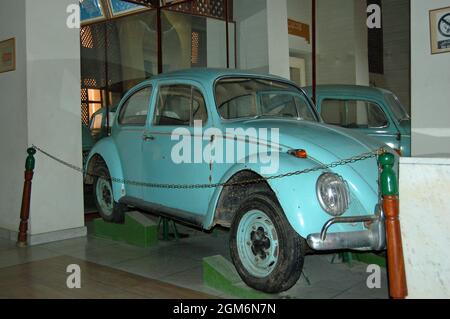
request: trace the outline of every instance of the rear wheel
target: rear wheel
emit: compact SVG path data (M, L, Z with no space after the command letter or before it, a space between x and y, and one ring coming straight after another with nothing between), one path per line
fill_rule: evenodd
M302 273L305 251L305 241L291 227L276 199L269 193L258 193L250 196L241 206L236 214L231 228L230 245L231 256L236 269L241 277L250 287L269 293L278 293L289 289L296 283Z
M122 204L120 204L114 201L112 184L109 172L107 168L104 164L101 164L96 167L93 188L95 203L99 213L104 220L108 222L119 223L123 223L124 219L124 215L126 207Z

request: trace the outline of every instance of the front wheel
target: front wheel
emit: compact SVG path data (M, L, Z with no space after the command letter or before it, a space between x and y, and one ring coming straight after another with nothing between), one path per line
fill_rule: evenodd
M237 271L245 283L251 287L267 293L277 293L290 289L298 280L302 271L305 253L305 241L296 233L287 220L281 207L271 194L262 193L253 195L243 203L236 214L231 228L230 245L231 256Z

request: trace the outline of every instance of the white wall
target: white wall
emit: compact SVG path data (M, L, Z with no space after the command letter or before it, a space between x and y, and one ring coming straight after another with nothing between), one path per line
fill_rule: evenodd
M310 34L312 30L312 0L287 0L287 6L288 18L297 21L310 25ZM292 52L300 52L302 53L307 52L312 53L312 48L311 43L308 43L304 38L297 36L293 35L289 35L289 47Z
M67 15L66 11L68 4L78 4L77 0L61 0L56 2L52 0L22 0L20 1L3 1L0 5L1 37L8 31L19 38L19 66L18 71L0 75L0 102L12 110L1 117L1 149L10 150L1 166L9 180L0 179L0 228L9 232L12 238L18 227L18 221L26 146L34 144L75 165L81 166L80 79L80 49L78 29L69 29L66 24ZM78 173L60 165L38 153L36 157L36 166L33 184L29 229L32 243L82 235L85 234L83 209L82 176ZM9 134L9 139L3 138Z
M289 43L289 50L290 56L295 57L302 58L305 60L306 74L306 81L307 85L312 85L312 4L311 0L287 0L287 6L288 18L297 21L310 25L310 36L311 42L309 43L303 38L298 36L292 35L288 35Z
M27 117L26 110L27 104L26 67L25 0L17 0L13 1L2 1L0 5L0 41L16 37L16 56L17 60L16 71L0 73L0 104L2 112L0 119L0 162L0 228L14 230L18 229L24 166L25 162L27 142ZM0 230L0 237L8 237L8 235L3 235Z
M208 18L206 20L207 48L207 67L212 68L226 68L226 47L226 26L224 22L220 20ZM234 58L235 60L234 39L234 24L229 22L229 58L230 68L234 68L235 64Z
M450 159L401 158L400 171L400 216L403 246L409 298L450 298L450 260L448 256L448 244L450 240L449 226L450 222L450 199L448 195L450 191Z
M318 52L317 71L318 84L350 84L369 85L369 80L367 46L367 29L366 22L367 16L365 2L358 0L321 0L317 2L317 48Z
M234 12L233 16L236 22L237 31L238 69L252 70L258 72L265 73L269 73L268 58L267 18L266 0L242 0L238 1L235 1L233 5Z
M355 51L354 55L355 59L355 83L361 85L369 85L369 74L368 51L368 39L367 16L367 1L354 0L354 8L353 17L354 21L353 23L354 43L353 47Z
M408 111L410 111L410 0L382 0L383 13L382 18L383 27L384 65L384 74L380 75L371 74L371 82L376 86L385 88L395 93Z
M450 53L432 55L430 45L429 10L450 6L450 0L435 0L431 1L411 0L411 102L412 124L412 156L420 156L426 154L445 154L450 155Z
M287 9L286 0L240 0L234 2L234 18L236 22L237 32L238 68L263 73L270 73L289 78L289 43L287 31Z
M290 79L289 58L288 22L287 7L286 0L279 0L275 1L271 0L267 0L267 18L268 40L269 73L284 77L285 78Z

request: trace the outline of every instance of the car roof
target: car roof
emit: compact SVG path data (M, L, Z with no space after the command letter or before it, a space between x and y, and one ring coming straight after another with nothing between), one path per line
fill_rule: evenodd
M290 83L294 84L292 82L284 78L278 76L258 73L256 72L233 69L204 68L193 68L182 70L174 71L153 76L148 82L152 81L165 80L175 79L196 80L196 81L213 83L217 79L223 77L256 77L272 79Z
M356 85L317 85L316 90L317 94L325 94L338 95L342 94L351 95L363 96L374 97L383 97L387 93L391 93L390 91L381 88L375 87ZM309 93L307 94L312 94L312 87L310 86L303 88Z

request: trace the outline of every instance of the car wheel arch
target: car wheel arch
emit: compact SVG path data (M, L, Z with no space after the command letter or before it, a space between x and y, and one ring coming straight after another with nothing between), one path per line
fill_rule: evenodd
M285 179L266 180L265 185L275 197L282 208L284 214L292 226L300 236L305 238L313 231L319 231L326 220L321 220L327 218L326 214L316 214L310 213L318 207L312 207L309 200L310 196L315 196L315 187L308 195L302 191L305 185L315 185L320 172L298 176L294 176L287 183ZM205 217L203 224L204 229L211 230L215 225L220 225L226 227L230 227L231 221L231 217L225 218L223 202L224 198L224 188L218 188L212 196L207 214ZM287 173L297 170L307 169L317 166L319 163L311 158L301 161L287 154L282 153L280 156L280 174ZM243 172L249 172L259 179L262 175L258 172L259 165L237 164L228 170L220 181L225 182L232 180L233 177L242 176Z
M270 184L266 181L260 183L248 185L240 186L223 187L218 197L214 211L214 218L212 226L219 225L226 227L230 227L236 212L239 207L248 196L253 193L267 192L272 193L276 199L276 194L272 189ZM252 170L246 169L234 173L227 181L227 183L238 183L242 181L262 178L262 176Z
M104 164L107 168L108 166L105 160L104 159L100 154L96 153L95 152L89 159L86 165L85 174L85 183L88 184L92 184L94 181L95 168L100 164Z
M116 148L115 144L104 141L108 138L106 138L98 142L91 151L86 163L85 180L86 183L93 182L93 177L88 175L95 173L95 168L97 163L103 163L107 168L109 172L111 177L119 180L124 178L123 171L119 155ZM114 180L112 184L114 196L115 201L119 202L119 199L125 195L125 184L115 181Z

